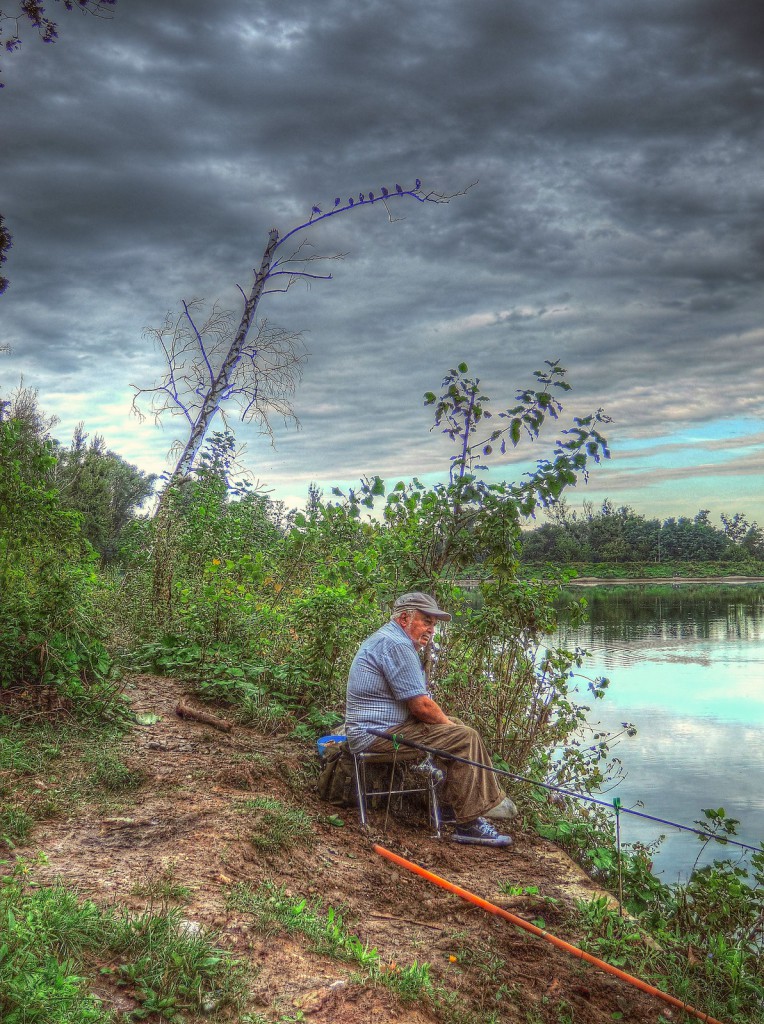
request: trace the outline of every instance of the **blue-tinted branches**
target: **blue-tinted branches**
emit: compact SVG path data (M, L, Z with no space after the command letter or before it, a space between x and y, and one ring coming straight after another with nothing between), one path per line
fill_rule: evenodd
M4 223L4 217L0 213L0 267L6 262L8 252L12 246L12 237ZM8 279L0 274L0 295L4 292L8 285Z
M360 193L357 201L350 197L344 204L341 198L335 198L332 208L324 212L317 206L313 206L309 219L286 233L278 242L277 249L293 236L319 222L363 205L370 206L380 202L386 208L390 222L394 220L391 213L389 203L393 200L408 197L413 198L422 203L430 202L439 204L448 203L452 199L465 194L477 181L453 194L439 193L432 190L424 193L420 179L416 179L414 188L404 189L397 183L392 191L383 186L379 193L369 192L368 194ZM276 260L274 266L282 261Z
M226 422L225 404L231 402L239 409L242 419L257 421L264 433L271 433L269 416L275 411L287 418L294 417L290 402L305 356L298 337L260 321L255 339L248 338L262 297L269 292L286 291L296 280L329 280L331 275L316 274L304 267L323 257L305 253L308 242L295 237L323 220L360 206L383 202L390 217L389 200L407 197L422 202L445 203L454 197L434 192L424 193L418 178L413 189L405 190L396 184L394 194L384 187L379 194L360 195L358 205L351 198L344 205L339 198L327 214L314 205L308 219L281 236L278 228L272 228L248 295L239 287L245 303L238 326L234 331L231 314L215 306L204 325L198 327L192 312L193 303L184 303L183 313L174 318L168 316L162 328L147 331L157 340L164 353L167 369L161 382L153 388L135 388L133 407L137 413L136 398L142 394L151 394L151 410L157 419L166 413L184 418L189 428L188 437L181 449L157 510L157 538L154 554L154 608L169 610L171 597L172 521L166 497L176 484L189 478L210 427L218 413ZM279 251L289 239L296 239L291 255L279 256ZM267 288L277 277L283 287Z
M54 21L46 16L46 3L39 0L17 0L12 6L16 8L16 13L9 13L9 8L0 8L0 45L9 54L21 48L20 24L26 19L36 29L41 40L46 43L53 43L58 37L58 26ZM117 0L55 0L67 11L77 10L84 14L90 14L101 17L106 16L108 8L115 6ZM10 25L10 33L6 34L6 30ZM0 89L4 85L0 81Z
M524 434L532 441L538 438L540 429L547 418L557 420L563 407L555 392L571 389L559 360L546 361L544 369L533 372L540 388L519 390L516 395L516 405L495 415L505 424L488 431L482 438L476 439L481 426L494 415L487 406L489 398L480 392L480 379L467 377L468 368L465 362L450 371L442 382L443 392L439 398L431 391L425 395L425 405L435 406L435 427L440 427L451 440L459 443L459 452L450 458L450 479L452 484L459 483L471 500L486 486L476 482L474 471L487 469L477 460L493 455L496 442L500 453L505 455L508 441L515 448ZM605 440L598 431L598 425L610 421L601 410L585 418L573 418L573 426L564 431L555 444L553 461L539 460L535 473L528 473L524 482L511 486L515 497L523 502L522 514L532 514L536 502L546 505L556 500L564 486L574 483L578 472L586 479L588 458L598 462L610 454Z
M325 213L313 205L309 218L281 236L277 228L270 229L268 241L248 295L239 287L245 303L238 327L234 332L230 314L215 306L206 324L198 329L190 311L196 303L184 304L184 312L173 322L169 315L163 327L148 331L162 346L168 369L162 382L154 388L135 388L136 394L152 394L152 412L157 418L167 411L185 418L190 427L189 436L181 450L171 479L182 478L192 470L210 425L219 412L225 421L224 404L232 400L241 410L243 419L255 419L270 435L269 414L275 411L289 418L292 414L289 398L293 392L305 354L297 345L298 336L288 334L261 321L255 341L248 340L261 298L269 293L286 291L296 280L331 280L331 274L318 274L303 268L321 259L342 259L342 253L329 256L306 254L307 239L301 239L290 255L280 256L279 251L286 242L322 221L363 205L383 204L392 220L389 203L395 199L412 198L421 203L446 203L467 189L450 195L423 191L418 178L413 188L405 190L398 184L393 191L383 187L379 193L360 194L358 202L335 200L334 207ZM266 287L277 278L283 287Z
M291 239L322 221L361 207L382 204L386 210L391 224L400 218L393 217L390 204L395 199L412 198L421 203L446 204L452 199L465 194L473 185L468 186L455 193L423 192L420 179L416 179L414 187L406 190L397 183L392 190L383 186L379 192L360 193L357 200L350 196L345 202L339 197L335 198L333 206L325 212L317 205L313 205L309 219L291 229L277 241L274 252ZM274 258L267 276L268 281L278 277L287 277L286 287L280 288L268 288L263 294L286 291L297 280L332 280L332 274L317 274L302 270L293 269L295 264L306 264L317 261L343 259L346 254L335 254L328 256L317 254L303 255L307 242L303 239L291 255Z
M141 416L137 402L140 395L150 395L149 408L156 421L166 414L183 418L192 430L198 419L199 412L216 381L221 363L230 349L234 326L233 313L216 305L205 315L203 302L195 300L183 303L183 312L173 318L169 313L161 327L146 330L162 351L167 369L162 381L152 388L134 388L133 408ZM265 433L271 434L269 415L275 412L287 419L292 415L289 399L294 390L305 355L300 337L261 321L254 336L247 339L238 351L217 391L215 413L219 412L224 424L228 426L227 408L235 408L243 422L257 422Z

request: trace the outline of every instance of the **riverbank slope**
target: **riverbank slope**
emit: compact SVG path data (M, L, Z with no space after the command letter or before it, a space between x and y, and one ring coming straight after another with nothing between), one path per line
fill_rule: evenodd
M626 984L388 863L372 850L372 840L576 944L579 940L572 912L574 901L602 894L562 851L517 823L511 851L471 848L431 838L422 823L375 817L370 838L359 829L355 808L340 810L322 802L315 793L316 763L312 745L236 725L227 733L175 713L180 700L194 704L176 680L138 674L127 679L126 693L141 722L109 752L142 780L130 791L90 792L82 785L78 801L52 815L57 789L86 769L82 763L63 757L50 778L3 776L5 794L23 796L32 815L47 813L13 857L46 853L48 864L34 869L36 881L45 885L57 879L100 904L142 912L151 906L162 880L171 879L188 894L179 905L189 928L213 929L220 945L248 966L250 977L245 1005L226 1019L252 1023L310 1021L316 1024L486 1024L490 1021L511 1024L606 1024L653 1024L672 1017L669 1008ZM270 883L299 906L302 899L342 913L346 928L367 948L376 950L388 971L429 963L431 993L409 1002L355 965L321 954L307 936L272 925L264 929L255 916L230 908L230 893L243 884L253 890ZM139 1006L134 990L95 970L91 986L122 1021ZM280 845L268 803L305 812L306 828ZM186 1024L212 1019L184 1014Z

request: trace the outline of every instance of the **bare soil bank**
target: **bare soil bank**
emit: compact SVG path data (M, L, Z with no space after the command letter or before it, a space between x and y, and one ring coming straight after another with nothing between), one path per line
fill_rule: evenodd
M515 842L510 851L472 848L430 838L424 825L392 820L382 835L383 815L375 814L372 838L360 832L355 809L342 810L343 828L329 822L336 809L320 801L307 780L315 776L312 746L237 726L227 734L174 713L180 699L192 703L175 680L143 675L129 678L126 690L136 712L160 715L155 725L134 728L117 751L127 766L143 771L145 783L128 796L77 805L70 816L38 823L23 856L45 851L50 862L36 874L42 882L58 878L98 902L145 910L148 900L134 895L135 886L172 870L174 880L193 892L183 917L218 932L219 943L254 968L248 1005L236 1019L253 1012L273 1021L305 1020L319 1024L463 1024L491 1020L517 1024L613 1024L653 1024L682 1018L667 1005L393 865L372 850L372 840L530 921L543 918L549 931L572 943L579 941L569 912L576 899L598 896L599 890L561 850L517 824L513 831ZM343 913L347 929L378 950L387 964L429 963L434 984L445 986L456 1001L452 1010L427 1000L406 1004L387 988L355 976L352 966L318 955L300 935L261 935L248 915L225 909L230 886L243 882L253 887L268 879L295 896L316 897ZM278 798L311 814L313 832L291 850L267 853L252 844L252 813L242 813L242 802L258 795ZM129 990L112 987L108 976L98 983L98 994L114 1009L126 1014L137 1006ZM538 895L503 896L499 884L538 888ZM49 781L26 779L23 791L44 794Z

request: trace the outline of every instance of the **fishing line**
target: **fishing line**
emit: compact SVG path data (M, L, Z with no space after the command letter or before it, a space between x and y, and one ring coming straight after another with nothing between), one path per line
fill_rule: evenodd
M409 740L397 733L389 733L373 728L366 728L367 733L392 742L409 746L443 759L463 763L516 781L523 782L575 799L611 809L613 805L607 801L574 792L565 788L542 782L502 769L478 762ZM721 844L735 846L745 850L760 852L760 848L723 836L717 836L705 830L696 828L644 813L640 811L621 806L619 801L619 812L628 814L694 834Z

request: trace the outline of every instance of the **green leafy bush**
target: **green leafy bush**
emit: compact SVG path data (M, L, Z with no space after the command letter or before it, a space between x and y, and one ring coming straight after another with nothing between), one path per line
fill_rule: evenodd
M109 681L110 659L103 642L105 637L92 597L96 582L95 563L98 558L81 535L79 515L63 509L58 492L48 483L48 475L55 462L54 447L51 441L41 440L18 420L0 422L0 592L4 595L0 611L0 688L21 687L55 691L59 700L83 710L101 710L114 698L114 686Z
M764 935L760 926L764 917L764 851L750 854L747 865L723 859L693 872L688 882L668 886L651 873L654 846L626 846L618 851L611 822L600 814L561 815L561 807L549 821L536 820L537 832L562 846L603 885L622 898L626 914L613 908L612 901L604 896L578 905L578 924L583 936L581 947L718 1018L738 1024L764 1020ZM703 820L696 822L706 833L699 837L703 847L714 841L722 844L734 832L736 823L721 808L705 810Z

